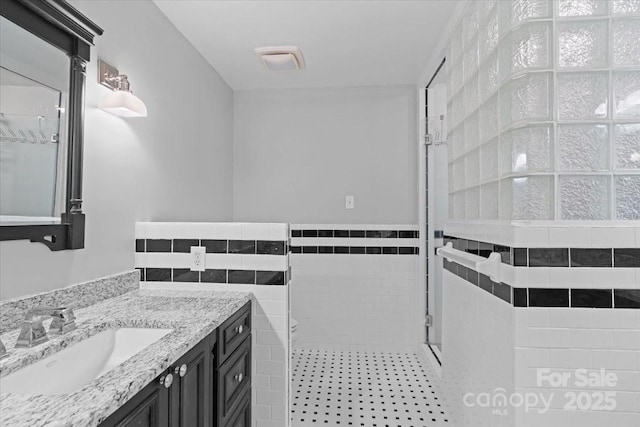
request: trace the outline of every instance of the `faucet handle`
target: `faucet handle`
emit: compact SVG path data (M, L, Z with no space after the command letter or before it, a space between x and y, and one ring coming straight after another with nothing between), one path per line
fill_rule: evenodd
M23 320L22 327L15 345L16 348L26 347L30 347L47 341L48 339L46 332L42 323L42 317L34 316L29 319Z
M75 320L75 316L72 309L68 307L61 307L52 310L51 315L53 319L49 329L49 333L54 334L63 334L71 331L76 329Z

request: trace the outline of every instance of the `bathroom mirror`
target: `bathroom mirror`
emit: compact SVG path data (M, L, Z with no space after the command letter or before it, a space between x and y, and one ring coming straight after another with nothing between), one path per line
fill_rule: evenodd
M82 210L82 162L85 70L94 36L103 34L100 28L63 0L12 0L0 2L0 240L14 240L27 239L45 244L52 250L77 249L84 247L84 230L85 216Z

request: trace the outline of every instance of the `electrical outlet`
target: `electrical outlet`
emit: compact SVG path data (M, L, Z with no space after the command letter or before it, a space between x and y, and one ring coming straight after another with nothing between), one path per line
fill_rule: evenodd
M201 246L191 246L191 265L190 267L191 271L205 271L206 248Z
M352 195L349 195L345 196L345 208L348 209L354 209L355 203L354 196Z

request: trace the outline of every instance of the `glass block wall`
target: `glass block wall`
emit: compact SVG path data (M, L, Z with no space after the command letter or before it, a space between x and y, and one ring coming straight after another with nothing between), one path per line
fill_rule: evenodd
M481 0L471 2L450 40L448 56L449 178L449 214L454 220L640 220L640 0L524 0L502 1Z

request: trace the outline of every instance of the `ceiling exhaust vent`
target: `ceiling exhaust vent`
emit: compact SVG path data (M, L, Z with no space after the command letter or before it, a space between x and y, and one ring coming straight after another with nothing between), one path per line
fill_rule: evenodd
M300 50L297 46L276 46L274 47L266 47L256 48L255 51L260 57L266 68L271 71L282 71L303 69L305 65L303 56Z

